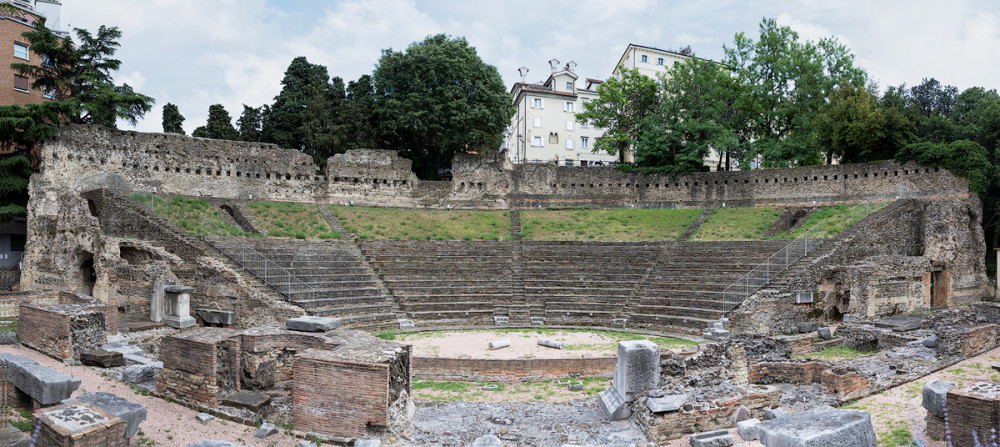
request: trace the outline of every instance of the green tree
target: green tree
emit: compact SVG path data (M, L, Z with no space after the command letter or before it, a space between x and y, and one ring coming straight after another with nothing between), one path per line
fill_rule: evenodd
M214 104L209 107L209 114L206 125L196 128L192 135L196 137L217 139L230 140L239 140L239 134L233 126L231 117L222 104Z
M119 118L133 125L153 107L154 99L134 91L128 84L114 85L112 74L120 68L122 61L112 58L120 45L121 31L116 27L100 27L96 35L82 29L74 29L80 45L77 45L70 36L60 38L39 23L34 30L21 34L30 42L29 51L44 57L43 63L38 65L19 63L11 64L11 68L18 74L32 78L32 88L46 92L56 100L70 102L72 109L68 115L73 123L97 124L114 128Z
M815 144L815 118L837 86L846 84L862 88L866 85L867 74L861 69L854 66L854 55L834 38L823 39L818 42L800 41L797 33L787 27L778 26L774 19L764 18L760 25L760 37L756 42L741 33L735 35L733 47L725 47L723 63L734 71L741 94L733 106L737 114L734 120L738 127L738 133L747 135L750 154L761 156L764 167L821 164L824 157Z
M305 57L295 57L289 66L282 80L282 89L275 98L275 102L271 105L270 110L263 118L262 127L262 137L263 141L277 144L282 147L301 150L305 149L305 140L302 130L301 122L303 113L318 95L329 95L330 80L325 66L309 63Z
M62 125L72 110L67 102L50 101L40 104L30 104L26 106L0 106L0 146L7 155L0 155L0 222L8 222L16 217L25 216L28 197L28 179L32 172L32 161L36 156L35 151L41 142L58 134L58 126Z
M594 126L606 128L604 134L597 139L592 150L595 152L603 150L612 155L618 154L620 163L626 160L625 154L632 150L641 140L650 146L664 144L662 140L665 136L650 137L643 140L643 130L662 123L653 123L643 126L645 120L658 112L662 98L661 89L656 80L641 74L636 70L623 69L621 78L612 78L597 87L598 98L584 103L582 112L576 114L576 121L581 122L589 122ZM643 155L647 163L656 164L661 162L653 160L653 153Z
M737 96L735 81L727 69L713 62L692 57L670 69L668 76L661 79L663 99L656 113L646 118L640 128L640 136L636 149L636 162L638 166L661 172L676 173L695 172L703 169L703 159L712 149L725 154L725 170L730 169L729 156L739 146L740 141L731 121L733 117L732 106Z
M261 129L262 125L263 116L267 113L269 109L266 105L258 108L250 107L243 103L243 111L240 117L237 121L239 140L250 142L259 142L263 141Z
M372 76L368 75L362 75L355 81L350 81L346 89L346 100L340 116L349 140L345 142L345 150L360 148L386 147L380 140L380 126L377 120L375 94Z
M162 124L164 133L172 133L184 135L185 133L182 127L183 121L186 119L181 115L177 106L171 103L166 103L162 109Z
M463 38L453 38L440 34L412 44L403 52L388 49L384 50L372 76L375 93L376 115L380 125L380 141L389 149L395 149L413 161L415 171L421 178L436 178L438 169L448 166L455 153L473 151L486 154L500 147L503 131L509 123L513 110L510 98L496 68L483 62L473 47Z
M346 126L341 116L346 100L345 87L342 78L334 77L329 90L317 92L302 111L301 118L300 133L302 134L305 152L313 157L314 164L321 169L325 166L327 158L334 154L346 151L349 138L346 132Z
M899 126L906 127L908 122L897 110L895 116L881 106L872 86L868 89L861 89L847 84L831 93L828 102L816 117L817 143L824 149L828 163L837 158L843 163L849 163L891 159L901 147Z

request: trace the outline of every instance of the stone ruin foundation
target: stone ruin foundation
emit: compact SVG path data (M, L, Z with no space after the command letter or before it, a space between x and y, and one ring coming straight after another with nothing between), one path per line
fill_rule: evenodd
M79 361L82 352L95 349L106 343L108 334L117 334L118 311L115 306L102 303L88 296L65 292L49 292L30 296L20 304L17 335L21 343L58 360L66 362Z
M954 446L991 445L991 438L1000 428L1000 383L979 382L962 389L956 389L953 383L942 381L933 381L924 386L923 393L923 405L927 412L925 419L927 426L927 435L934 439L944 440L949 435Z

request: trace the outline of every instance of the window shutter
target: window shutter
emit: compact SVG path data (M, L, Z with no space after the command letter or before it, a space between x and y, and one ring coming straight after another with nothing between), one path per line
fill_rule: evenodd
M29 91L29 81L27 77L15 75L14 80L14 89L18 90Z

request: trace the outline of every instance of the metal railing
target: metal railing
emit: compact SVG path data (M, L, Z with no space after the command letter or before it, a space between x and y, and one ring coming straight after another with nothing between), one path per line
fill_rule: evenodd
M808 229L800 236L779 250L725 289L721 294L724 312L728 313L755 292L771 282L774 277L783 272L800 259L819 248L827 238L825 221L821 221L816 225ZM886 192L869 198L856 204L845 212L844 216L854 224L871 214L883 208L891 201L907 197L915 197L919 195L905 190L901 185L897 191Z
M312 286L294 275L285 268L265 256L238 237L234 237L229 231L208 219L202 219L199 231L203 240L211 244L233 261L268 285L273 287L292 301L314 299L318 293Z

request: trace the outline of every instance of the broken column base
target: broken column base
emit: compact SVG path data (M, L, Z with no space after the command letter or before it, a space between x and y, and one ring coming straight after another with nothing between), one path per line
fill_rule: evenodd
M197 323L196 319L190 316L180 316L182 317L166 315L163 319L167 326L179 329L182 329L195 326Z
M631 415L629 403L624 401L623 397L613 386L599 393L598 400L599 405L605 415L610 421L614 421L628 419Z
M773 446L804 447L846 446L876 447L876 437L869 412L854 410L838 410L828 406L824 406L815 409L757 424L757 432L759 439L764 445Z

